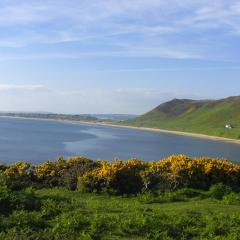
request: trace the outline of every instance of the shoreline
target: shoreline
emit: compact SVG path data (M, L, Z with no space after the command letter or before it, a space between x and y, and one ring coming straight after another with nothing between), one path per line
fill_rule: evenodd
M144 131L160 133L165 133L175 135L190 137L204 139L208 140L225 142L227 143L240 144L240 140L222 137L206 135L205 134L195 133L186 132L171 130L153 128L143 127L139 127L123 125L114 124L103 122L97 122L77 121L71 120L55 119L35 118L27 117L23 117L15 116L17 117L9 116L0 116L0 118L4 118L23 119L37 120L50 121L54 121L66 123L77 124L83 124L92 125L105 126L121 128L132 129Z
M141 127L129 126L125 125L121 125L104 123L97 123L85 122L81 122L81 123L93 125L108 126L121 128L125 128L139 130L151 132L165 133L175 135L185 136L188 137L199 138L208 140L225 142L237 144L240 144L240 140L228 138L223 137L213 136L202 134L195 133L185 132L170 130L153 128ZM78 123L77 121L76 123Z

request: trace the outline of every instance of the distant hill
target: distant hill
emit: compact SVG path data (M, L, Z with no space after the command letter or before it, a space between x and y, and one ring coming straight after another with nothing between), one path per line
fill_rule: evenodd
M240 96L217 100L201 100L179 99L175 99L160 105L151 111L132 120L125 121L126 124L136 126L157 128L189 132L200 133L217 136L240 139ZM235 128L231 129L225 128L227 124L231 125Z

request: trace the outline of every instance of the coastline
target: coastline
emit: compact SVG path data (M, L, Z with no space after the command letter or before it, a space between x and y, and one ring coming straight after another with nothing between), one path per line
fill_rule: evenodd
M77 123L81 123L94 125L107 126L123 128L126 128L139 130L153 132L164 133L183 136L189 137L198 138L215 141L219 141L237 144L240 144L240 140L234 139L208 135L195 133L184 132L171 130L159 129L155 128L139 127L123 125L112 124L104 123L100 123L82 122L75 122Z
M228 142L226 143L240 144L240 140L222 137L206 135L205 134L195 133L186 132L170 130L154 128L143 127L139 127L124 125L113 124L104 122L98 122L78 121L71 120L55 119L35 118L28 117L10 116L0 116L0 118L4 118L23 119L39 120L48 121L54 121L66 123L77 124L83 124L92 125L105 126L121 128L133 129L138 130L152 132L161 133L165 133L170 134L183 136L197 138L215 141Z

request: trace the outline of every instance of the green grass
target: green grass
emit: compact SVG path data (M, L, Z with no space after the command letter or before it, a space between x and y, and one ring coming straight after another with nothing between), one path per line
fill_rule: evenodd
M156 128L171 130L182 131L194 133L199 133L208 135L217 136L236 139L240 139L240 97L233 97L225 99L216 101L208 100L203 101L183 100L174 100L163 104L151 111L135 119L126 121L124 124L134 126ZM232 129L226 129L224 126L227 124L231 124L236 127Z
M197 190L179 190L173 193L165 193L165 195L148 193L130 197L112 196L103 194L99 195L91 193L85 193L78 191L73 192L62 188L55 188L53 189L44 189L36 190L33 198L36 203L35 209L23 207L15 208L8 214L2 213L0 217L0 229L1 227L0 239L65 239L128 239L160 239L239 239L240 229L239 230L240 218L240 201L230 204L223 200L212 199L210 193ZM239 194L233 193L234 199L238 199Z

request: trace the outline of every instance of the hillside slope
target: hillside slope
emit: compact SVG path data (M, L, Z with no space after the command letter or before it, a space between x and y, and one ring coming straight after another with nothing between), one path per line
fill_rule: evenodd
M216 136L238 139L240 139L240 96L238 97L231 97L219 100L201 100L179 99L175 99L160 105L151 111L137 118L125 122L125 124L135 126L157 128L180 131L199 133ZM224 125L229 124L234 125L234 129L226 129Z

